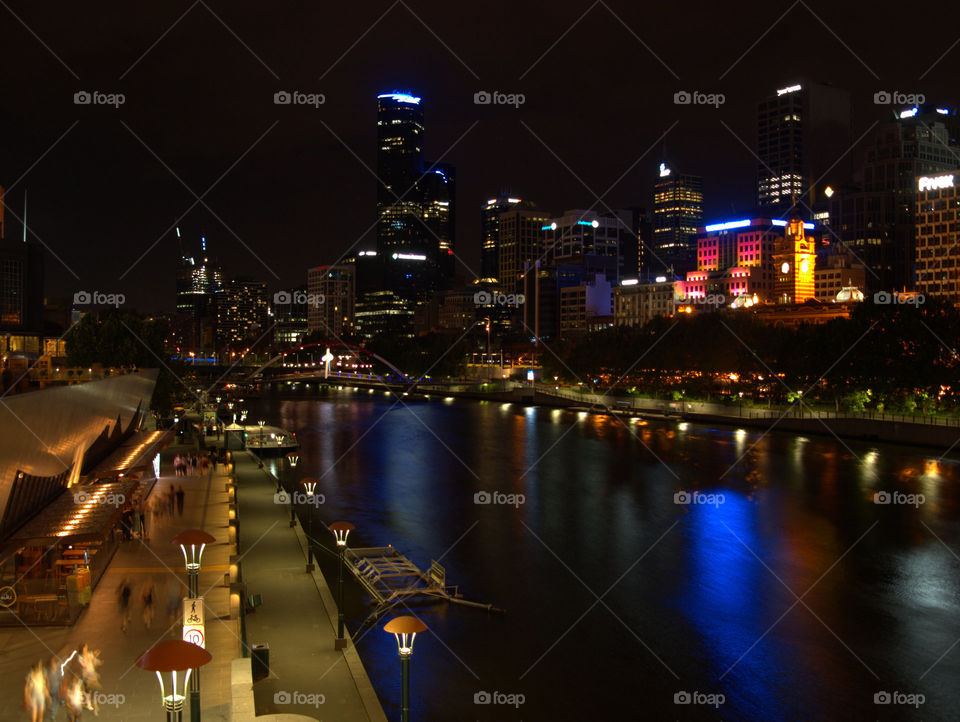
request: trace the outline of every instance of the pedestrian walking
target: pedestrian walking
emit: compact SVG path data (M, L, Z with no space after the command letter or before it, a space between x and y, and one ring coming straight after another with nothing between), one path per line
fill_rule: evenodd
M38 661L28 672L25 682L24 697L24 705L32 722L42 722L44 715L49 694L46 684L46 678L44 674L42 662Z
M99 650L90 650L87 644L83 644L78 659L82 671L83 693L86 708L98 715L98 704L97 693L101 691L102 687L97 669L102 663Z
M183 591L181 583L177 580L168 582L167 586L166 601L166 607L168 626L172 626L177 621L182 607Z
M82 712L84 704L83 682L78 678L75 677L66 682L66 689L64 695L67 711L67 718L68 722L79 722Z
M50 719L55 720L57 716L58 707L63 703L62 690L62 682L63 676L60 661L57 657L52 657L49 662L45 673L50 713Z
M140 596L143 608L142 612L142 616L145 627L149 630L152 626L154 615L154 601L155 588L152 580L148 579L144 583L141 589Z
M172 484L167 490L166 496L168 515L173 518L175 506L175 490Z
M138 503L138 511L141 540L148 540L149 538L146 521L147 515L147 503L141 498Z
M185 493L181 484L176 491L175 495L176 497L176 502L179 516L183 516Z
M130 620L130 598L132 594L131 585L128 578L124 578L120 583L117 590L118 600L121 618L121 631L125 633Z

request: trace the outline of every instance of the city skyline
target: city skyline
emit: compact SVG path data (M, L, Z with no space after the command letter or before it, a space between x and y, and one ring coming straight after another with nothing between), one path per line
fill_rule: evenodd
M873 103L876 92L924 93L928 101L954 106L957 99L938 60L952 43L929 29L911 52L909 39L894 64L871 47L845 44L843 20L830 17L830 33L806 6L793 6L766 36L755 37L776 19L758 5L746 14L756 18L756 33L728 29L729 53L671 49L656 31L656 12L600 5L567 17L535 20L535 8L513 10L540 30L524 43L503 43L516 72L492 71L474 39L430 8L395 5L386 18L423 45L399 51L386 21L352 44L377 16L361 18L359 10L339 10L358 33L311 63L294 63L274 44L268 58L249 31L253 19L239 11L220 20L199 6L161 38L176 16L126 26L128 41L93 58L42 15L21 16L43 38L48 49L17 23L3 31L9 52L35 64L44 85L17 96L24 80L9 76L5 108L6 132L0 144L0 185L9 185L7 235L17 234L23 190L31 189L31 229L47 247L47 296L70 296L78 287L125 293L132 305L149 310L171 309L173 297L145 268L175 268L178 251L172 226L185 209L196 206L178 222L185 236L205 235L232 275L255 275L274 289L302 285L306 268L331 263L374 237L375 207L375 95L403 89L423 97L428 132L424 154L457 166L457 251L460 274L480 273L480 206L506 186L555 216L570 208L602 207L650 206L662 140L672 163L704 178L705 221L755 215L755 105L778 88L803 79L830 82L852 93L854 147L874 122L892 116L893 108ZM609 41L609 57L574 65L564 31L574 24L573 35L594 30ZM775 47L812 37L822 42L824 52L768 63L766 57ZM75 92L124 93L120 107L74 105ZM474 104L475 93L496 91L525 96L521 106ZM198 37L205 39L196 61L206 71L192 75L176 53ZM673 103L678 92L724 95L721 106ZM288 106L272 103L275 92L303 93ZM87 249L102 244L109 262L93 262ZM294 106L323 92L324 104ZM494 19L477 12L478 27L492 26ZM580 97L569 92L580 80L587 91ZM639 74L612 73L618 64ZM712 74L703 69L707 56L715 63ZM390 72L373 67L390 58ZM863 30L847 33L858 40L869 36ZM207 198L202 193L226 172ZM287 254L270 253L285 243Z

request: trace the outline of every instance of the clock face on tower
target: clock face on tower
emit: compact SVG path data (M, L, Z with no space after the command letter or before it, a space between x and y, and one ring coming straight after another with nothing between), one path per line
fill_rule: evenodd
M784 262L781 267L781 270L783 274L788 274L790 270L790 266L789 262Z
M800 268L801 272L805 274L807 273L809 269L809 265L808 261L805 259L801 261Z

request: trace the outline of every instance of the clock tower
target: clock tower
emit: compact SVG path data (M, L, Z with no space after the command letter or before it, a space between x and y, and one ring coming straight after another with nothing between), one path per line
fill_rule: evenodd
M777 303L802 303L809 299L815 298L814 274L816 257L814 239L806 236L803 221L798 217L794 217L787 224L784 238L778 242L773 256L775 276L775 297Z

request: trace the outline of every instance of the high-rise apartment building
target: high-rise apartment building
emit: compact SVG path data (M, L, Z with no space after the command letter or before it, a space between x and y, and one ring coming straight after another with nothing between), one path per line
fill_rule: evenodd
M584 279L601 272L611 283L619 280L621 235L630 233L618 216L611 214L601 214L590 210L572 209L546 223L542 226L544 255L549 263L555 265L576 265L582 267Z
M0 331L20 337L25 333L36 334L34 339L18 350L39 351L39 336L43 330L44 290L44 255L42 246L29 239L25 229L21 239L6 238L4 219L5 215L3 189L0 187ZM0 351L12 350L5 340ZM14 342L12 346L17 347L21 342Z
M216 315L216 334L218 350L257 341L272 340L272 334L268 332L268 313L267 286L264 282L241 276L231 280L215 293Z

